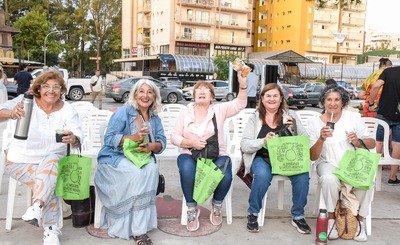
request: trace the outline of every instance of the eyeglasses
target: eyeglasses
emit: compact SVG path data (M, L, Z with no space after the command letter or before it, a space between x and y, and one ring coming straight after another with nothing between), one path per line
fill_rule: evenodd
M198 88L194 90L197 92L202 92L200 91L206 92L210 92L210 89L206 88Z
M273 99L271 98L275 99L279 99L280 97L280 95L279 94L269 95L271 94L266 94L263 96L267 99Z
M60 91L62 87L63 86L57 85L51 85L47 84L43 84L42 83L41 88L47 91L49 91L51 89L54 91Z

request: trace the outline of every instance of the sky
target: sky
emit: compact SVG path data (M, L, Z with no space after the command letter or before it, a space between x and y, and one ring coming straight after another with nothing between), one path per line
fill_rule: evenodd
M379 31L400 34L400 16L399 18L400 12L399 13L400 5L400 0L367 0L366 23L365 30L372 29Z

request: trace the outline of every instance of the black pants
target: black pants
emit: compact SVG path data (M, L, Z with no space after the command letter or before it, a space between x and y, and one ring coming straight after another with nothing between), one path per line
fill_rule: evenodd
M247 97L247 104L246 108L256 108L256 101L257 101L256 97Z
M17 87L17 96L21 94L23 94L29 90L29 86L28 88L22 87Z

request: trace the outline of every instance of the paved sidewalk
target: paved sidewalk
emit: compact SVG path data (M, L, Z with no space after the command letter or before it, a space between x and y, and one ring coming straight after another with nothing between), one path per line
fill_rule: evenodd
M233 223L227 226L225 216L220 230L206 236L194 237L184 237L168 234L158 229L148 233L156 245L211 244L315 244L315 217L312 213L316 186L316 178L312 176L306 209L306 219L313 230L311 235L304 235L299 233L292 227L290 218L291 198L291 188L289 180L285 182L284 210L278 210L277 185L274 181L269 189L265 225L261 229L260 233L254 234L246 231L246 212L248 205L247 201L249 190L239 178L235 177L232 200L233 210ZM372 235L365 244L387 244L394 245L400 243L400 186L387 186L389 170L383 170L382 192L375 192L374 200L372 204ZM5 232L5 222L8 182L8 177L4 174L2 182L2 188L0 196L0 245L33 244L42 244L42 228L35 227L20 220L27 207L26 195L27 187L18 185L13 217L13 226L10 232ZM60 239L62 245L88 244L134 244L134 240L128 241L120 239L102 239L89 235L85 228L73 228L71 220L65 220ZM160 172L166 176L166 192L159 198L182 200L182 193L180 188L178 171L175 161L161 162ZM356 241L335 240L328 243L335 244L356 244ZM170 218L180 220L179 205L178 210ZM202 206L210 211L209 203ZM162 220L167 217L158 217ZM0 124L0 133L2 128Z

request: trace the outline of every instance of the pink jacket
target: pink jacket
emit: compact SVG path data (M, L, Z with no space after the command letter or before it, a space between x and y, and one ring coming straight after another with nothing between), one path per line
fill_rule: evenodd
M207 124L203 136L198 136L189 125L194 123L195 116L194 111L195 107L195 103L190 103L186 108L182 110L171 134L171 143L179 147L181 143L184 138L189 139L195 139L199 138L205 140L210 137L214 134L214 128L212 120L215 111L218 130L219 148L219 155L226 155L226 147L224 137L223 126L226 118L232 117L237 114L246 107L247 100L241 100L236 98L232 101L228 102L215 104L211 104L209 108L207 118L206 117ZM190 149L185 148L181 148L181 153L186 153L191 154Z

